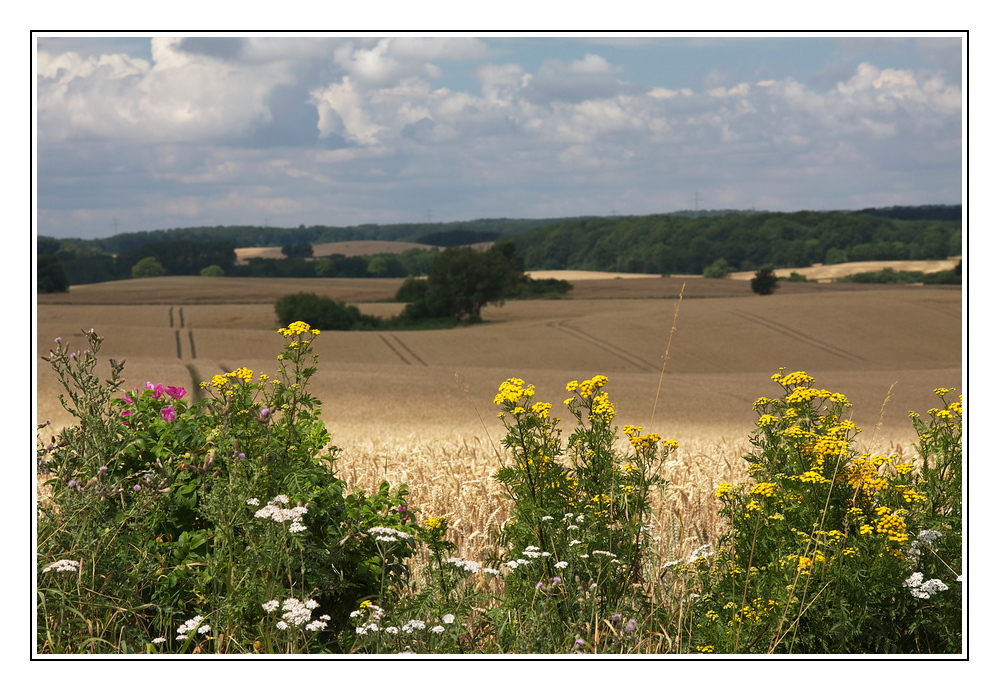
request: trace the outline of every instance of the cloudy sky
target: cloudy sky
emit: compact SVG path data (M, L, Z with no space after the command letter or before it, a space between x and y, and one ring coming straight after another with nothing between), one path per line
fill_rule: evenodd
M656 213L695 208L729 208L783 211L962 202L964 98L960 35L835 35L537 36L263 36L36 36L35 58L37 233L57 237L104 237L121 232L203 225L322 225Z

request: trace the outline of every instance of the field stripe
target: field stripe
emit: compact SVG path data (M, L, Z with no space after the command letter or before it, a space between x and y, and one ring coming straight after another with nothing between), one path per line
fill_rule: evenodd
M188 331L191 353L191 358L192 360L197 358L196 354L195 339L194 341L193 329Z
M182 354L181 342L180 331L175 329L176 350L178 359L183 359Z
M411 363L405 358L403 354L399 352L385 336L379 333L379 337L386 346L407 365L411 365Z
M180 307L178 311L179 311L179 326L180 328L184 328L184 314L183 307Z
M740 316L759 325L793 339L842 358L849 361L867 363L871 363L867 359L839 348L831 346L823 341L818 340L778 322L763 317L739 310L731 310L730 313Z
M415 352L400 339L397 335L393 334L392 337L398 344L401 348L405 350L409 355L422 365L427 367L427 363L420 358Z
M608 342L585 332L565 322L548 322L547 326L574 337L607 352L644 371L656 372L660 369L643 359Z
M173 311L174 313L174 308L172 305L169 310L169 324L170 328L174 328L174 318Z

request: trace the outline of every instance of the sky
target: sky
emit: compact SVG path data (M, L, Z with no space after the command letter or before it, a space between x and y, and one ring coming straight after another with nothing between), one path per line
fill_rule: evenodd
M34 35L36 234L62 238L100 238L123 232L215 225L307 226L599 215L642 215L690 209L823 210L962 202L965 146L964 42L961 34L555 34L211 35L56 35Z

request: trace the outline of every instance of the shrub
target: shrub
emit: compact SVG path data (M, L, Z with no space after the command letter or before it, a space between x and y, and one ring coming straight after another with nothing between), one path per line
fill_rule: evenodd
M637 586L649 579L651 499L654 490L666 485L659 472L678 444L653 433L642 435L640 426L624 426L633 453L624 457L612 448L618 429L612 426L616 411L604 389L608 377L599 376L566 385L571 395L565 402L577 422L563 450L559 419L550 417L551 403L533 401L535 390L519 379L509 379L501 385L494 402L501 407L507 434L502 443L511 451L510 463L501 467L494 475L513 500L510 517L498 538L506 554L496 559L506 567L504 606L492 614L505 650L512 646L520 652L571 651L583 632L593 633L593 623L629 612L645 620L651 613L650 603Z
M132 278L139 278L156 277L165 275L166 270L155 257L150 256L139 260L131 269Z
M37 263L37 291L44 293L67 292L69 288L69 282L63 266L58 257L52 254L43 254L38 256Z
M777 277L772 267L765 267L758 270L751 282L751 288L755 294L766 296L773 293L779 286L779 277Z
M704 269L703 276L706 278L712 278L716 279L727 278L733 269L724 258L720 258Z
M399 512L408 490L404 485L392 490L386 483L370 496L358 490L350 495L330 467L339 449L328 446L329 436L319 417L319 402L307 392L309 379L316 372L312 341L320 332L299 321L279 330L286 340L275 378L241 367L202 383L205 399L189 405L184 388L154 384L120 395L122 363L112 362L111 377L104 384L95 371L101 339L90 330L87 351L72 354L60 340L47 358L65 388L64 406L80 420L39 449L39 468L51 493L38 516L37 555L39 572L37 646L42 653L216 652L231 653L316 651L337 652L349 612L367 597L388 604L409 575L403 565L416 541L409 537L386 544L376 540L379 528L408 536L415 532L412 511Z
M858 429L844 414L850 404L844 395L813 387L813 379L803 372L786 374L783 369L773 377L784 393L779 398L759 398L754 405L760 417L752 441L755 450L746 456L751 483L720 485L715 493L732 527L713 553L697 565L705 584L695 607L693 643L721 653L959 653L961 649L961 401L948 402L951 389L937 389L945 407L931 410L929 423L912 414L919 436L919 460L855 453L851 443Z
M284 296L274 305L279 323L290 323L294 321L302 321L315 325L317 329L330 330L349 330L361 328L371 328L378 325L379 321L376 317L362 314L356 306L350 305L311 293L303 292Z
M225 275L224 270L220 266L216 264L212 264L200 270L200 275L207 277L221 277Z

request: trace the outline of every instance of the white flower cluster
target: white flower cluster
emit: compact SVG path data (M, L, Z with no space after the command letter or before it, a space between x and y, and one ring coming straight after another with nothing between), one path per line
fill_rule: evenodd
M374 526L367 531L375 535L374 539L377 541L388 542L396 542L400 540L407 540L413 538L410 534L403 531L388 527L380 526Z
M479 562L472 560L466 560L456 557L450 557L447 561L464 570L473 573L477 573L483 568Z
M541 551L539 547L530 544L523 552L523 557L518 559L509 561L505 565L511 569L516 569L518 566L530 563L530 561L539 557L546 557L551 556L551 553L546 551Z
M423 631L426 627L426 623L421 620L412 619L402 626L401 631L404 633L411 633L415 631Z
M704 544L692 552L690 556L686 559L686 563L693 563L702 557L706 558L712 556L714 552L711 544ZM667 561L664 565L667 568L674 567L684 562L683 559Z
M384 609L370 603L362 604L362 610L351 611L350 618L357 618L367 614L368 622L355 628L355 634L363 636L381 631L392 635L407 634L426 630L427 622L416 619L411 619L400 627L392 626L381 627L380 622L384 615ZM455 620L455 615L450 613L442 615L442 623L451 625ZM445 626L435 625L429 629L430 632L439 635L445 633Z
M384 610L379 606L369 603L362 603L362 609L353 611L348 615L352 618L358 618L362 616L366 613L368 617L368 621L363 625L355 627L355 634L364 636L371 632L377 632L381 630L380 622L384 615Z
M914 564L918 559L922 552L921 548L929 546L937 539L943 535L940 532L932 530L922 530L911 543L907 551L907 558L910 563Z
M267 505L255 512L255 518L270 519L279 523L292 521L288 531L296 533L306 531L306 527L301 521L301 517L309 510L304 506L299 506L288 508L281 506L291 502L286 495L281 494L273 498ZM260 501L252 498L246 502L251 505L257 505Z
M80 564L78 561L64 559L55 562L42 570L43 573L51 571L64 572L77 572L79 568Z
M910 589L910 593L915 597L922 599L928 599L938 592L944 591L949 589L947 585L938 579L923 580L923 574L920 572L914 572L903 584Z
M295 598L287 598L280 604L276 599L262 604L263 609L268 612L275 612L279 607L283 610L282 619L276 623L276 627L281 630L286 630L291 626L300 627L304 624L306 630L312 631L325 629L331 618L330 615L322 615L316 620L311 620L312 612L319 604L314 600L310 599L303 602Z
M196 630L200 634L204 634L209 633L211 629L210 625L205 624L201 625L203 619L203 615L196 615L194 618L187 620L184 624L177 628L177 633L176 640L181 641L187 639L189 632Z

